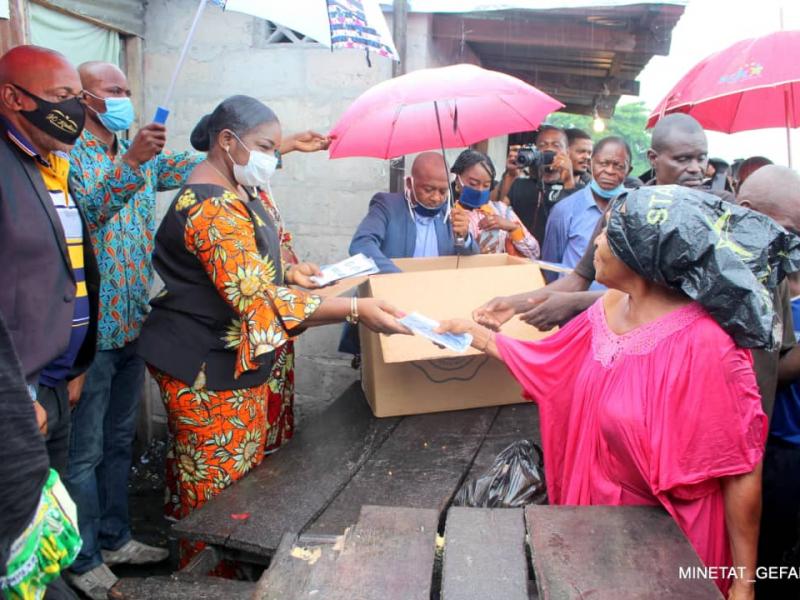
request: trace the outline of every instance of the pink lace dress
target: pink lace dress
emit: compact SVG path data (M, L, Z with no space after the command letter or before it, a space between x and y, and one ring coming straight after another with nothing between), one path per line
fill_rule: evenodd
M504 361L528 397L539 404L548 493L551 504L588 505L661 505L672 515L706 566L731 566L731 558L725 522L721 477L750 472L762 458L768 423L762 409L749 351L737 347L732 340L700 306L694 302L623 335L615 335L607 325L603 297L554 335L539 342L518 341L498 334L497 344ZM723 593L728 588L728 581L717 581Z

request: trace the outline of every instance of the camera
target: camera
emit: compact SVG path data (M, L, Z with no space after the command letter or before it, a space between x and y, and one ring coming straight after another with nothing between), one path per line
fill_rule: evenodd
M525 168L529 167L536 168L540 166L548 166L555 160L556 153L552 151L544 151L540 152L533 144L528 144L520 147L517 153L515 161L516 165L520 168Z

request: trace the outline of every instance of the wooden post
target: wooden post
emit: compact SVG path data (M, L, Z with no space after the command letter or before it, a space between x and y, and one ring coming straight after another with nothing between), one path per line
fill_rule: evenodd
M407 17L408 13L407 0L393 0L393 6L392 33L394 43L399 55L399 61L392 63L392 76L395 77L405 74L406 70ZM397 160L390 162L389 187L390 192L394 193L403 191L404 183L405 161L404 157L399 157Z
M125 50L124 54L125 60L124 68L132 94L132 98L137 116L136 129L146 124L144 89L145 89L143 63L143 41L139 36L132 35L130 36L122 36L122 40ZM130 131L131 137L136 132Z
M0 55L4 54L13 47L28 43L29 37L26 5L24 0L8 0L10 15L10 19L0 19Z

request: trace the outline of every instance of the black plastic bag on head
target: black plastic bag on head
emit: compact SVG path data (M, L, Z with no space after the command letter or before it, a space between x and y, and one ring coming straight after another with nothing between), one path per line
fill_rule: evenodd
M532 504L547 504L547 498L544 474L542 449L530 440L521 440L511 444L499 453L493 464L486 473L466 483L457 494L453 502L455 506L495 508L514 508Z
M612 252L643 278L679 289L702 305L717 322L741 347L774 349L781 340L780 321L775 312L772 296L775 289L786 274L800 270L800 238L790 233L765 215L725 201L711 194L681 186L645 186L622 195L613 202L608 218L607 237Z

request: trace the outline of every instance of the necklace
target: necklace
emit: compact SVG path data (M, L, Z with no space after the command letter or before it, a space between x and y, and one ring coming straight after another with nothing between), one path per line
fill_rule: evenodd
M239 197L238 186L232 182L228 176L217 168L210 160L206 159L206 163L224 179L231 187L227 188Z

